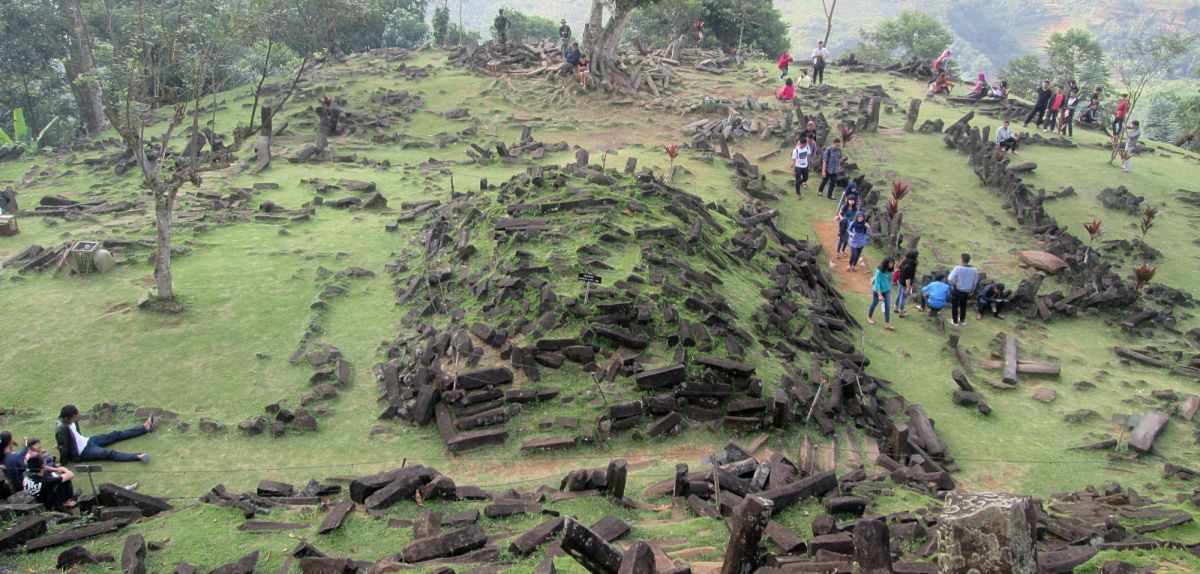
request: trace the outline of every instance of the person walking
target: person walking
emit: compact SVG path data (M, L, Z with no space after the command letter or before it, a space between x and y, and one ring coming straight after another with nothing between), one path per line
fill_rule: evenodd
M1010 126L1010 121L1006 119L1003 122L1001 127L996 131L995 142L1000 148L1015 154L1017 153L1018 141L1014 132Z
M833 194L842 170L842 166L844 158L844 153L841 147L841 138L834 138L831 146L825 149L822 155L822 181L818 189L818 193L826 192L829 200L834 200ZM825 191L828 184L828 192Z
M896 267L891 256L883 258L875 272L872 284L872 302L869 308L867 322L874 326L873 314L878 304L882 301L884 310L885 323L884 328L888 330L894 330L890 321L891 311L890 294L893 273Z
M1028 127L1030 121L1036 116L1037 120L1036 125L1040 126L1044 121L1044 116L1047 108L1053 95L1049 80L1044 80L1042 86L1037 90L1036 95L1035 104L1033 108L1024 120L1023 126Z
M917 272L919 252L914 249L905 253L898 268L897 279L897 292L895 300L895 306L898 316L902 318L908 318L907 307L907 303L909 298L912 294Z
M786 79L788 75L790 63L794 61L788 50L784 50L778 61L777 66L781 72L780 79L782 81Z
M859 205L857 196L852 196L847 198L845 205L838 212L836 216L839 231L838 240L835 251L835 258L839 259L845 256L846 249L849 243L849 226L855 215L859 210Z
M817 47L812 54L813 71L812 78L812 85L823 84L823 75L826 65L826 61L831 56L823 41L819 41Z
M868 242L870 234L871 227L863 211L859 210L854 215L852 220L848 226L848 240L850 248L850 260L846 271L850 272L854 272L861 259L862 253Z
M1062 86L1059 86L1050 101L1045 120L1042 126L1043 131L1048 132L1056 132L1060 113L1066 101L1066 98Z
M565 55L570 47L571 46L572 30L565 19L562 19L558 31L560 42L561 52Z
M984 312L990 312L992 316L998 319L1004 319L1003 313L1007 300L1005 296L1005 284L997 282L988 285L981 290L977 299L977 311L976 320L982 320Z
M1122 160L1122 168L1124 172L1129 172L1131 168L1131 159L1137 151L1140 137L1142 134L1140 127L1140 121L1135 120L1125 134L1126 140L1125 146L1120 155Z
M502 52L507 52L507 35L510 25L509 19L505 16L503 9L500 9L494 21L494 28L496 32L496 40L500 46Z
M947 281L952 288L951 298L952 314L952 325L957 326L965 325L968 303L977 286L979 278L979 272L977 268L970 265L971 255L964 252L961 256L961 264L952 269Z
M807 137L802 135L797 141L796 145L792 152L793 171L795 179L795 193L800 198L802 190L807 188L807 181L809 178L809 162L811 150L808 144Z

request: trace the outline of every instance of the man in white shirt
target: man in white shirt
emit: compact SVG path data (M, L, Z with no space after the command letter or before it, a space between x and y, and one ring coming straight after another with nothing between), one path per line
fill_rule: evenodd
M142 424L126 430L116 431L90 437L83 435L79 426L80 413L75 405L65 405L61 410L55 433L56 440L60 453L61 464L84 461L110 460L120 462L138 462L149 463L149 456L145 453L127 453L116 451L107 447L117 442L134 438L155 431L155 418L153 414Z
M820 41L817 48L813 51L812 56L813 67L812 84L815 85L823 82L823 74L827 61L830 56L830 52L825 46L824 42Z
M807 140L807 136L801 135L797 141L796 145L792 153L793 168L795 179L795 191L797 196L801 196L801 189L807 187L806 183L809 177L810 156L812 149L809 145Z
M1015 154L1017 149L1018 141L1014 132L1010 126L1010 120L1004 120L1002 125L997 131L995 135L995 143L1003 149L1007 150Z

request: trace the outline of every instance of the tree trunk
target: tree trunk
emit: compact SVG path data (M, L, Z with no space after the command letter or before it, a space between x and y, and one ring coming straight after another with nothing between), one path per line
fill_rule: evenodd
M829 44L829 38L831 33L833 16L836 8L837 0L832 0L832 1L826 10L827 26L824 38L824 44L827 48Z
M157 297L159 301L174 301L173 284L173 279L171 267L171 222L175 192L156 187L152 191L155 202L156 247L155 268L154 276L158 292Z
M608 21L604 23L603 14L605 4L603 0L592 0L592 10L584 34L584 49L591 59L591 78L610 91L616 90L622 83L621 73L616 66L616 53L621 34L631 15L632 10L622 8L619 2L613 3Z
M80 0L60 0L59 4L70 29L68 50L69 54L65 67L73 96L80 114L81 119L88 135L94 136L104 131L107 127L99 85L95 81L83 78L95 68L87 24L81 13Z

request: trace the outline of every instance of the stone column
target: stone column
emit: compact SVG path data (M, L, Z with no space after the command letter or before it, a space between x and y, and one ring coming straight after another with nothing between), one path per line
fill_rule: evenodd
M975 493L971 494L951 494L938 520L937 541L940 554L938 562L939 574L1035 574L1038 572L1035 535L1037 510L1034 501L1028 497L994 493Z
M759 548L762 536L773 510L773 504L771 500L750 494L733 512L731 532L720 574L751 574L759 565Z

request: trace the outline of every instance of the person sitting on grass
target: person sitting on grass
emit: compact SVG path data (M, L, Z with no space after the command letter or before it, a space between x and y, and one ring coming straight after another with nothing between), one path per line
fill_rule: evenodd
M55 433L56 440L60 454L60 460L64 464L80 461L89 461L110 460L120 462L140 461L147 464L151 458L145 453L130 454L116 451L107 447L115 443L137 437L155 431L155 418L153 414L141 425L126 430L116 431L92 437L84 436L79 426L80 413L76 405L65 405L61 410Z
M24 491L33 497L47 508L54 511L63 512L76 506L76 496L71 480L76 476L72 471L63 467L46 467L45 462L40 456L34 456L27 461L28 469L24 476L23 485Z
M1000 101L1004 100L1008 97L1009 89L1006 79L1000 82L998 86L990 90L988 94L989 99L996 101Z
M26 467L24 458L20 453L16 452L13 438L11 433L6 430L0 433L0 455L3 466L4 474L11 491L16 492L22 490L23 486L23 477Z
M945 308L949 298L951 288L945 281L946 274L942 272L939 272L934 275L934 280L924 286L921 290L925 298L925 307L928 308L930 316L936 317L941 310ZM918 310L923 307L917 306Z
M972 90L966 97L976 99L980 99L988 94L989 87L986 80L986 76L984 72L979 72L977 75L977 81Z
M977 298L977 302L978 306L976 320L982 320L984 312L990 312L996 319L1004 319L1003 312L1007 301L1005 295L1005 287L1003 283L992 283L981 290Z
M777 99L781 101L792 101L795 96L795 86L793 81L791 78L787 78L784 86L777 94Z

